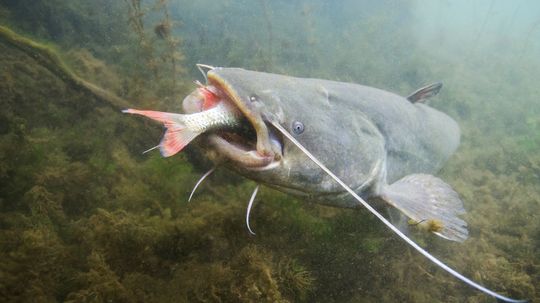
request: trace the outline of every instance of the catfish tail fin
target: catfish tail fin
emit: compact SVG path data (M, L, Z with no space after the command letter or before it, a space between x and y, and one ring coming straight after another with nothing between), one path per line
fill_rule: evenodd
M124 113L136 114L144 116L163 123L166 129L162 139L159 145L160 151L163 157L170 157L182 150L187 145L196 137L201 133L189 129L184 123L184 115L180 114L155 111L130 109L126 109L121 111Z

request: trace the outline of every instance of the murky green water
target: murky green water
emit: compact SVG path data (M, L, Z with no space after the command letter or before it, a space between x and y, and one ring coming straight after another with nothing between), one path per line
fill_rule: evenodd
M247 203L255 184L221 168L204 182L191 202L186 201L195 182L211 166L191 149L170 158L162 158L158 152L140 153L158 143L162 127L152 122L122 115L119 110L128 106L178 112L181 100L195 88L194 80L203 81L195 63L244 68L275 73L359 83L405 95L426 84L441 80L445 87L429 104L455 118L462 130L461 146L438 175L454 187L464 201L470 238L462 244L415 232L410 236L437 257L470 278L504 295L540 303L540 5L534 1L250 1L196 1L148 0L50 1L2 0L0 4L0 115L0 302L416 302L490 302L494 300L464 285L418 255L366 211L332 208L314 204L262 187L250 218L256 236L249 235L244 222Z

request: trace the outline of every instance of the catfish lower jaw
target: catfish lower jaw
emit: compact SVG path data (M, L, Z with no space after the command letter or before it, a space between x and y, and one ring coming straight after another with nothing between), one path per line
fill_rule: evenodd
M279 163L279 161L276 161L274 155L270 156L262 155L256 150L243 149L243 147L228 141L216 134L208 135L208 141L218 153L238 165L242 166L243 168L256 170L270 168Z

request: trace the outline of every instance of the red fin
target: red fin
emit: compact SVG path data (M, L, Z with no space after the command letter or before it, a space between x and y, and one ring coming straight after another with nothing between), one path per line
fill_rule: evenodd
M163 123L166 127L173 126L176 122L171 119L178 114L157 111L143 110L130 109L126 109L121 111L124 113L136 114L144 116Z
M192 141L198 134L189 130L185 128L168 128L165 133L161 142L160 143L160 151L163 157L168 157L172 156L180 151Z
M207 110L214 107L215 106L220 102L220 100L219 96L215 94L212 90L207 87L200 87L199 89L201 93L204 97L203 105L202 106L202 110Z
M142 115L163 123L166 129L159 146L162 156L167 157L172 156L180 151L194 139L199 133L193 131L185 127L183 120L184 115L172 113L155 111L144 110L126 109L121 112Z

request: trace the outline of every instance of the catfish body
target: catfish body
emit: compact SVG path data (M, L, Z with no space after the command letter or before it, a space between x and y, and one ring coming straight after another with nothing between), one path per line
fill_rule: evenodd
M377 197L398 210L417 224L444 238L456 241L464 241L468 236L465 222L458 217L465 212L458 194L445 182L431 175L438 171L459 145L460 131L456 122L445 114L418 101L437 93L442 85L432 85L420 89L407 98L375 88L349 83L317 79L310 79L250 71L234 68L214 68L207 72L208 83L220 91L237 106L254 128L257 136L256 149L259 155L274 157L274 161L265 167L250 167L238 161L229 162L230 167L245 176L279 190L325 204L340 207L361 207L333 178L307 157L306 153L290 141L280 137L272 123L279 123L280 127L292 134L296 140L359 195L364 198ZM215 136L209 136L210 149L220 154L225 154L229 144Z
M457 123L445 114L421 103L413 103L401 96L375 88L355 84L316 79L307 79L229 68L219 68L209 71L209 79L213 75L225 80L228 87L233 88L236 94L247 100L246 105L253 111L263 116L267 113L277 115L283 125L294 133L292 127L295 122L303 123L305 130L296 138L352 188L364 196L377 196L382 182L391 183L411 173L432 173L437 172L459 145L460 132ZM334 198L344 190L325 174L294 146L285 141L283 145L283 159L281 165L270 170L252 171L237 165L232 167L242 174L280 190L314 198L336 206L357 206L353 201Z

